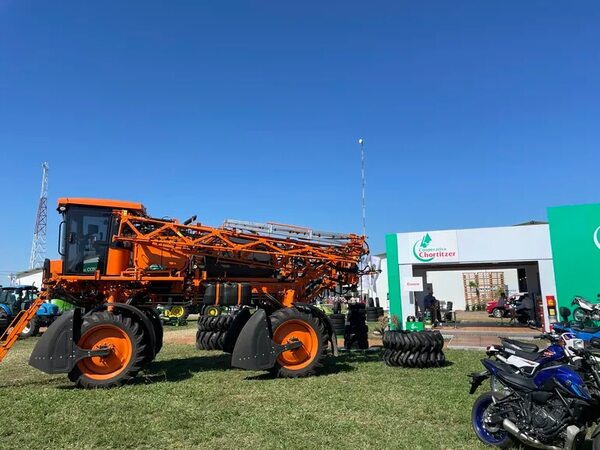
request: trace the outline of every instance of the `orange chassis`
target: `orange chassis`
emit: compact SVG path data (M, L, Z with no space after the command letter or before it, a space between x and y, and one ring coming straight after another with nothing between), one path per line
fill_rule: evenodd
M140 203L93 199L59 198L59 211L63 213L65 228L61 237L67 252L61 260L46 261L42 299L65 298L80 307L58 319L41 338L30 359L30 364L48 373L68 372L70 378L85 387L107 387L120 384L130 378L157 354L162 344L162 328L153 307L168 297L191 303L208 303L207 286L216 286L217 293L226 286L248 286L252 297L238 293L237 305L240 309L257 308L254 314L238 314L245 317L235 324L236 334L231 364L248 369L268 369L278 367L283 375L294 376L312 373L315 360L322 357L325 336L336 354L335 334L327 316L310 304L325 290L348 289L356 286L359 277L358 262L368 251L364 237L351 234L322 233L292 226L235 222L218 227L148 217ZM86 260L82 250L93 251L96 258ZM91 221L97 225L87 225L89 233L85 234L84 225ZM75 253L80 260L78 266L73 264ZM221 297L217 294L213 304L219 304Z

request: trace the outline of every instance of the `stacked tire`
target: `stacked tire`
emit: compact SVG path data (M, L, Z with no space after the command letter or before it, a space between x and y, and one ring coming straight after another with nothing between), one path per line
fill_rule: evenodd
M198 320L198 330L196 334L196 347L201 350L223 350L223 346L224 338L233 320L233 316L227 315L220 315L218 316L200 316Z
M329 318L332 324L334 332L337 335L343 336L345 333L345 323L346 319L344 314L330 314Z
M404 331L385 331L383 338L383 343L384 347L383 360L388 366L418 368L424 368L441 367L445 365L446 361L443 351L444 339L439 331L408 332Z
M379 318L379 311L377 307L368 307L365 309L366 313L366 318L367 322L377 322Z
M385 316L384 315L384 311L383 307L379 307L379 305L377 308L379 317Z
M369 348L368 335L368 327L366 323L366 316L364 304L354 304L349 306L347 318L347 323L345 327L344 340L344 346L346 350L356 349L360 349L364 350Z

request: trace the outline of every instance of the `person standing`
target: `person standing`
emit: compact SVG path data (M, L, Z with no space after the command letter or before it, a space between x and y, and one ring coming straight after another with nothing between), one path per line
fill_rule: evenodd
M429 311L431 315L432 322L438 322L438 317L437 308L438 302L434 295L432 290L430 289L424 299L424 305L425 311Z

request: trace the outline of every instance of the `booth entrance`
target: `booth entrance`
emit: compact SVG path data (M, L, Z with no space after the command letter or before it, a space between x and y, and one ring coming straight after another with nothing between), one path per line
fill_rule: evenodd
M508 297L517 299L525 295L531 298L533 305L531 317L537 327L542 325L541 314L542 294L538 261L512 261L483 264L479 263L432 264L413 265L413 276L423 279L423 292L412 292L411 306L410 311L416 318L423 308L423 300L429 289L431 289L439 303L442 326L448 326L458 329L480 329L510 327L523 328L522 332L529 333L530 327L518 321L514 309L506 308L487 308L489 302L496 302L503 291Z
M505 317L491 318L484 308L489 301L498 299L500 292L504 290L508 295L526 292L534 305L534 311L530 317L548 330L549 323L547 299L556 296L553 262L548 224L536 224L520 226L391 234L386 236L386 273L389 296L390 316L397 316L404 329L408 319L416 316L416 308L430 285L437 299L442 302L444 312L448 312L450 301L456 318L456 329L481 333L488 331L496 336L503 333L498 329L503 326L512 336L521 333L531 334L532 330ZM455 328L452 319L446 328ZM424 288L414 289L422 284Z

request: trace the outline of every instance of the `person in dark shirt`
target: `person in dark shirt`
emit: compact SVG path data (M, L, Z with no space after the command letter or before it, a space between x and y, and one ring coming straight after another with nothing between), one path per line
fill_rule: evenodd
M500 308L504 309L506 306L507 302L507 298L505 293L503 291L500 295L500 297L497 303L497 307Z
M426 311L430 311L432 320L436 325L439 320L438 302L430 289L424 299L424 306Z
M527 293L521 299L519 303L516 308L517 314L525 316L528 320L532 320L533 316L533 302L531 298Z
M430 289L427 294L424 298L424 304L425 310L429 310L432 304L433 304L437 301L433 294L433 293Z

